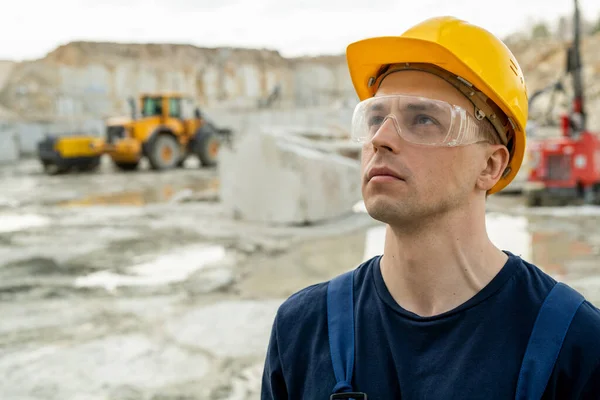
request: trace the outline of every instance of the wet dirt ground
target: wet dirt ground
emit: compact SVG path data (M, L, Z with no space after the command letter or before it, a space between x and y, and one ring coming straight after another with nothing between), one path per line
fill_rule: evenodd
M145 170L121 174L105 164L100 173L47 177L33 159L8 167L0 167L0 308L0 355L0 399L56 399L125 400L258 399L265 350L274 314L280 303L296 290L336 275L381 252L383 227L361 212L323 225L299 228L282 228L255 226L228 219L212 194L218 187L215 170L199 170L193 163L185 169L161 174ZM528 210L519 197L491 196L489 203L488 226L493 242L533 262L556 277L580 289L591 301L600 303L600 208L586 207Z

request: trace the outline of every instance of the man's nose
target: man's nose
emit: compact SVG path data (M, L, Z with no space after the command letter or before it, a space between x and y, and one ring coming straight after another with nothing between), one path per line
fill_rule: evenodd
M394 122L393 117L387 117L372 138L371 141L372 144L375 149L385 149L395 153L400 149L401 143L400 136L395 123Z

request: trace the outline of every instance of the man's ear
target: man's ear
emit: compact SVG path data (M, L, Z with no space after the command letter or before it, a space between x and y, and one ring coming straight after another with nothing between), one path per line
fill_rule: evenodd
M487 192L490 189L500 180L508 164L510 155L506 146L500 144L496 145L490 145L486 150L486 160L483 165L477 180L477 187L482 190Z

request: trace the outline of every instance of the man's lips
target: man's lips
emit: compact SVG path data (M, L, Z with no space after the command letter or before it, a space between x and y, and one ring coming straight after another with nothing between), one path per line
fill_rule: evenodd
M367 180L371 180L375 178L378 180L405 180L401 176L394 171L386 167L376 167L370 169L367 176Z

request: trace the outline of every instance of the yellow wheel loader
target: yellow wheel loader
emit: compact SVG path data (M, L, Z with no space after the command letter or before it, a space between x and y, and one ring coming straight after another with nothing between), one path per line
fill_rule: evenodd
M137 115L135 103L130 99L132 118L113 118L106 121L106 133L105 138L89 136L77 136L47 137L38 144L38 155L45 171L50 174L62 173L74 170L91 171L98 167L102 155L107 154L118 168L125 171L136 170L142 158L147 158L152 169L163 170L181 167L188 156L193 155L197 156L203 166L211 167L216 165L219 148L224 139L228 139L233 132L229 129L220 129L203 117L198 108L194 108L190 99L178 94L144 94L139 97L140 116Z

